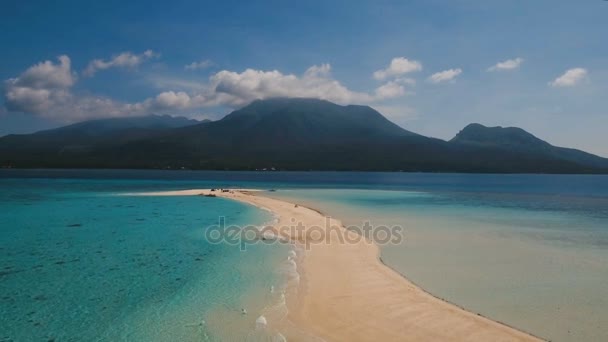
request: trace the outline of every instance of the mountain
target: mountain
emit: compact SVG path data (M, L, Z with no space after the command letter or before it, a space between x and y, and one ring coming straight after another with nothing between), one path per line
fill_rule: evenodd
M486 128L480 125L470 125L449 142L420 135L399 127L368 106L339 105L323 100L297 98L279 98L255 101L217 121L196 123L188 121L181 124L161 126L97 120L33 134L0 138L0 163L21 167L64 167L131 168L169 168L247 170L263 169L302 170L420 171L425 172L590 173L608 172L604 159L579 151L554 147L518 129L517 134Z
M372 146L391 144L406 139L436 141L408 131L391 122L372 108L365 106L341 106L327 101L301 98L278 98L265 100L257 100L217 121L178 129L157 139L140 140L124 145L118 155L112 149L98 152L120 158L126 162L138 158L145 163L141 151L153 151L155 159L145 167L161 167L169 161L174 165L180 165L190 168L217 169L254 169L275 167L285 169L368 169L370 164L364 161L361 154ZM372 165L395 164L387 157ZM373 161L383 155L374 151Z
M277 98L279 99L261 100L255 101L245 108L235 111L211 126L215 130L228 130L240 136L247 135L248 139L273 144L279 142L295 145L300 144L317 144L339 140L344 141L367 141L371 139L382 139L418 135L402 128L388 120L378 112L367 106L358 106L354 105L342 106L324 100Z
M384 140L418 135L402 128L388 120L378 112L367 106L341 106L327 101L301 98L292 99L279 98L266 100L258 100L239 110L234 111L222 119L208 124L193 126L177 131L174 137L181 139L188 137L200 144L219 144L240 145L248 149L260 147L270 148L290 146L296 148L326 144L365 142L375 139Z
M38 132L31 134L12 134L0 138L0 156L0 160L17 161L21 160L28 166L32 165L51 166L58 157L64 155L68 158L78 155L82 156L103 146L119 146L130 141L148 138L165 132L169 130L196 124L203 124L199 121L180 117L174 117L167 115L151 115L136 117L101 119L86 121L62 127Z
M564 160L590 167L604 168L608 169L608 160L586 152L570 148L556 147L524 130L516 127L487 127L478 123L474 123L467 126L456 135L450 142L456 144L483 147L489 147L535 156L539 156L552 157L557 159Z
M77 123L54 129L40 131L32 134L10 135L0 138L0 154L15 154L32 153L38 156L49 153L57 153L69 151L87 151L103 145L110 145L115 146L129 141L147 138L163 133L170 129L178 128L201 123L200 121L179 117L152 115L148 116L121 118L99 119Z

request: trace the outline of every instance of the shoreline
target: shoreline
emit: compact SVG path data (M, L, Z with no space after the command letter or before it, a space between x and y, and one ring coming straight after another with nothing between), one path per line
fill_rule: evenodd
M542 339L501 322L495 321L480 314L468 311L462 307L429 293L386 264L382 259L379 246L364 238L355 243L340 243L329 236L329 240L319 244L313 243L305 249L297 267L302 270L302 282L298 287L304 290L287 297L289 310L286 326L293 325L327 341L367 341L376 339L386 341L448 340L457 341L543 341ZM326 216L319 210L281 200L259 195L259 190L247 189L231 190L231 192L212 192L218 197L240 201L272 212L276 217L274 229L293 225L295 221L302 222L306 227L323 226L323 222L330 222L331 227L337 227L345 234L357 234L346 230L340 221L332 218L327 221ZM144 195L187 196L211 194L210 190L195 190L173 191L150 193ZM289 235L290 239L300 244L310 241L309 230L305 229L305 234ZM298 340L297 335L292 336L286 328L285 337Z

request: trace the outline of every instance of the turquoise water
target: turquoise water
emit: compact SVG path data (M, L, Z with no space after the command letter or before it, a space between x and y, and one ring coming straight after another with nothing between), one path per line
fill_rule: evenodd
M280 281L279 264L287 255L287 250L280 246L252 245L244 253L236 246L210 244L203 238L206 227L216 224L219 216L225 216L228 224L261 224L271 220L269 213L235 202L218 198L192 197L132 197L116 196L117 190L141 191L143 186L131 181L91 181L6 179L0 182L0 341L118 341L194 341L240 339L255 326L256 317L271 299L267 289ZM241 308L247 308L248 315L241 315Z
M115 196L122 193L217 187L242 187L279 190L267 194L314 206L352 226L368 220L374 225L402 225L405 229L405 240L400 244L382 246L382 258L388 265L432 293L473 311L555 341L608 341L608 221L608 177L568 175L503 175L306 172L192 172L116 170L0 170L0 341L52 340L59 341L103 340L158 341L244 340L254 326L256 317L278 300L267 289L285 280L281 271L287 250L284 246L251 245L245 254L233 246L209 244L204 238L205 229L223 215L231 224L259 224L272 219L267 212L218 198L190 197L133 197ZM240 308L246 307L249 313L241 316Z
M608 341L608 224L608 202L603 197L585 198L586 204L581 206L582 197L576 204L574 199L527 195L517 201L505 194L457 194L451 193L345 189L335 190L322 189L306 190L299 189L274 192L269 195L318 208L335 217L343 218L344 224L360 226L368 220L373 226L384 225L389 226L398 225L404 228L404 242L397 244L388 244L381 247L384 262L431 293L468 309L553 341Z

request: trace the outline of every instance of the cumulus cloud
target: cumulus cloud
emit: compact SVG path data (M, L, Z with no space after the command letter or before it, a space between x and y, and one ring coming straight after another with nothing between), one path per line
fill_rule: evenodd
M455 69L451 69L435 73L435 74L431 75L428 79L429 82L437 84L443 82L454 81L456 77L462 73L462 70L459 68Z
M379 100L393 98L401 96L406 93L405 88L399 83L395 81L391 81L379 87L375 91L376 99Z
M211 103L215 103L233 106L239 106L257 99L277 97L307 97L323 99L340 103L360 103L372 101L373 97L369 94L350 90L330 75L331 67L328 63L318 66L311 66L301 77L293 74L284 74L276 70L267 71L248 69L240 73L232 71L223 70L210 77L210 92L208 96Z
M212 75L206 82L196 83L196 87L182 87L182 89L164 91L155 96L133 103L125 103L104 97L91 95L80 95L71 91L76 79L67 56L61 56L58 64L47 61L31 67L16 78L7 80L5 90L6 104L7 110L30 113L62 121L71 122L93 118L141 115L159 112L182 112L217 106L236 108L247 104L254 100L278 97L305 97L323 99L343 104L358 103L371 103L404 95L406 91L404 85L412 85L414 81L407 78L396 78L382 85L370 93L351 90L332 77L330 64L313 65L301 75L283 73L277 70L263 70L247 69L241 72L222 70Z
M123 116L132 113L138 113L145 109L141 104L123 104L108 98L92 96L75 96L71 90L77 80L76 75L71 68L71 59L67 56L63 55L58 57L59 62L45 61L32 66L27 69L18 77L6 80L4 86L5 106L8 111L29 113L49 118L70 122L95 117Z
M111 68L135 68L147 60L158 57L159 54L151 50L147 50L140 54L134 54L130 52L124 52L114 56L110 60L96 59L91 61L83 72L84 76L93 76L97 71L104 70Z
M200 60L202 61L194 62L193 62L184 66L185 69L188 70L195 70L206 69L214 65L214 63L210 60Z
M398 57L392 59L390 64L387 68L379 70L373 73L373 77L378 80L383 80L388 78L402 75L413 72L422 70L422 64L419 62L414 60L410 60L404 57Z
M58 57L59 63L55 64L51 61L45 61L37 64L29 68L16 79L12 79L12 83L16 86L22 87L41 88L65 88L70 87L76 82L76 75L71 70L71 61L69 57L64 55Z
M519 57L514 59L509 59L502 62L500 62L489 68L487 70L491 72L494 71L502 71L511 70L519 68L524 61L524 59Z
M142 102L140 105L151 110L188 109L215 106L227 106L233 108L237 108L257 99L263 99L277 97L305 97L323 99L343 104L354 103L369 103L399 96L406 94L402 83L412 83L409 79L391 81L379 87L372 94L350 90L339 82L331 77L331 65L326 64L312 66L300 76L292 74L284 74L276 70L267 71L250 69L240 72L222 70L211 76L204 89L198 88L191 93L170 91L161 93L154 98L148 99Z
M558 77L553 81L548 83L551 87L570 87L575 86L579 84L587 78L588 73L586 69L578 67L580 68L575 68L567 70L565 73Z
M58 57L59 63L56 64L51 61L45 61L37 64L29 68L19 76L5 81L5 88L6 108L12 111L35 112L40 112L48 109L52 107L54 103L65 101L69 96L69 89L76 81L76 74L71 71L71 62L68 56L63 55Z

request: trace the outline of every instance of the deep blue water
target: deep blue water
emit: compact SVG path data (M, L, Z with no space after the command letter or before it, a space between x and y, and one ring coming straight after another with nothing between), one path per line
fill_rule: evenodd
M117 192L136 189L142 191L219 187L234 187L272 189L362 189L416 191L438 194L442 197L430 197L426 199L438 205L456 203L463 205L501 207L529 210L551 210L572 212L601 217L608 217L608 175L553 175L513 174L455 174L356 172L242 172L194 171L127 170L0 170L0 179L12 178L27 179L41 187L64 184L87 191L103 190ZM49 183L48 179L54 179L53 183Z

